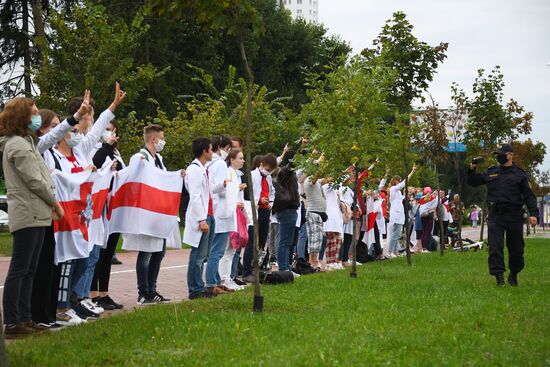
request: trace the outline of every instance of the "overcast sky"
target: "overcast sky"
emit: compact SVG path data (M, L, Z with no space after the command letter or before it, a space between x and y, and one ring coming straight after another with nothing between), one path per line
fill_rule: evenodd
M378 35L384 22L396 11L404 11L414 27L413 34L420 40L432 45L449 42L448 57L438 69L438 73L431 84L429 91L441 107L451 106L451 83L456 82L469 93L478 69L483 68L489 71L496 65L500 65L504 75L506 99L514 98L529 111L534 113L533 129L530 139L542 141L547 145L547 153L543 169L550 169L550 65L550 8L550 0L413 0L319 0L319 21L328 28L330 34L337 34L350 43L355 53L372 44L372 40Z

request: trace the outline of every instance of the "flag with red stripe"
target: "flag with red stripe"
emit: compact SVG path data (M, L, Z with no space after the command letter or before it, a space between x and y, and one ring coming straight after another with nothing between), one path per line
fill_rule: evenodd
M107 241L106 230L105 230L107 222L106 216L104 212L106 207L110 184L114 173L111 168L111 165L104 165L104 168L94 173L94 179L91 192L92 210L92 217L88 226L89 246L90 251L94 245L105 247Z
M64 216L58 220L53 220L54 235L56 242L54 260L55 264L69 260L88 257L89 253L88 244L88 232L87 223L91 218L90 207L91 209L91 194L94 176L90 170L85 171L73 174L55 170L52 174L52 180L55 186L56 197L60 204L64 210Z
M180 171L171 172L159 169L141 158L135 163L120 171L115 177L108 209L109 233L121 233L146 235L166 239L172 237L175 224L177 228L177 219L183 182Z

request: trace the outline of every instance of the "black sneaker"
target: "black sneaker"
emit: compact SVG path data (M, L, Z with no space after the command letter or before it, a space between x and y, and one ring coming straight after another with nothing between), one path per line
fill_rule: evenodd
M150 297L143 295L139 295L138 297L137 304L141 306L143 306L154 305L155 303Z
M105 310L112 310L116 309L115 306L105 301L104 297L96 297L92 299L92 301Z
M164 297L157 292L155 292L150 295L150 297L154 303L168 303L172 300Z
M190 301L191 300L203 298L209 299L213 298L217 296L216 294L211 292L203 291L204 292L197 293L189 296Z
M249 283L247 283L237 278L235 278L234 281L237 285L241 286L245 286Z
M495 275L497 286L501 287L505 286L505 284L504 277L502 273L498 274Z
M508 276L508 282L510 286L518 286L517 275L517 273L511 272L510 273Z
M105 303L115 307L115 309L123 309L124 305L120 304L119 304L113 300L109 295L102 297L102 301Z
M113 256L111 260L111 264L114 265L120 265L123 263L115 256Z
M84 320L95 320L99 318L99 314L96 314L80 304L81 303L77 303L73 305L72 309L76 312L77 316Z

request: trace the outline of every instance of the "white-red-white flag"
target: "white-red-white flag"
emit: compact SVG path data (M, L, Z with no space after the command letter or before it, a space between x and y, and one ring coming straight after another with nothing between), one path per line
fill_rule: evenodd
M55 187L56 198L64 210L64 216L58 220L53 220L54 233L56 244L55 248L54 261L55 264L78 258L84 258L89 256L87 223L91 217L91 194L93 182L93 176L91 171L89 170L74 174L62 172L58 170L54 170L51 176Z
M106 228L107 222L106 215L104 215L109 191L109 187L114 174L114 173L110 165L104 165L104 168L93 174L94 178L93 184L91 192L92 208L93 211L91 220L88 225L88 234L89 250L91 251L94 245L98 245L104 247L106 246Z
M138 160L135 164L131 164L126 168L118 172L115 177L108 209L109 233L139 234L166 239L173 237L174 225L177 229L177 219L183 182L180 171L171 172L159 169L144 160Z

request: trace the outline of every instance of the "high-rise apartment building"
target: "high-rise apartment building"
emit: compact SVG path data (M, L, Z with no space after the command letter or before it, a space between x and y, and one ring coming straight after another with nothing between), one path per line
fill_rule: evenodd
M287 9L291 11L293 18L301 18L308 22L317 23L318 21L318 0L282 0L281 2L285 9Z

